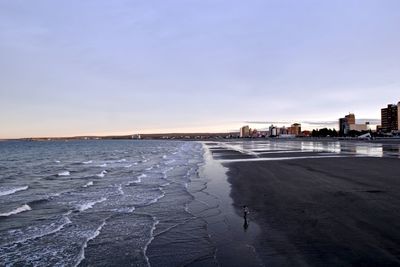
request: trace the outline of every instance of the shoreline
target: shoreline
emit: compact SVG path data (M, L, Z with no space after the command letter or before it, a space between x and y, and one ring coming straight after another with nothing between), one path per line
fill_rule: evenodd
M231 189L227 174L228 168L224 167L221 163L213 159L211 151L203 144L204 154L204 163L199 169L199 175L198 179L192 179L189 188L189 192L193 195L194 199L188 207L191 212L205 221L210 240L215 248L213 257L193 264L188 264L191 266L264 266L259 256L256 252L255 245L256 238L261 232L259 227L255 221L248 221L246 227L244 224L244 219L240 213L242 208L233 205L233 200L230 195Z

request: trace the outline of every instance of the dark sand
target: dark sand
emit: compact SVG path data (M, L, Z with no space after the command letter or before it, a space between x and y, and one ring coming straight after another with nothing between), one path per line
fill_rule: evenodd
M231 193L236 209L245 204L250 207L250 219L256 221L262 232L256 239L256 251L267 266L400 266L400 160L388 158L355 158L337 158L305 159L281 161L262 161L223 163L228 169L229 182L232 184Z

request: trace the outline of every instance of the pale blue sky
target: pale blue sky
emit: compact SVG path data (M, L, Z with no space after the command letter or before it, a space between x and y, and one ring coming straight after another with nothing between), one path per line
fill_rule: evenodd
M358 118L380 118L380 107L400 101L400 1L379 0L307 1L303 0L249 1L224 0L94 1L36 1L0 0L0 138L14 137L185 131L219 131L236 129L247 121L333 121L349 112L354 112Z

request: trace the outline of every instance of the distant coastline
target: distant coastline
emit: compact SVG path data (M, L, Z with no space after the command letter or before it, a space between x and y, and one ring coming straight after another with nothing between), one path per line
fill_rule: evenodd
M214 140L237 140L246 141L269 140L292 141L343 141L362 141L375 142L396 141L400 142L400 137L397 136L387 137L362 138L352 137L311 137L299 136L291 138L268 137L248 138L239 138L235 132L226 133L176 133L154 134L143 134L139 136L135 135L121 135L99 136L82 136L60 137L44 137L22 138L18 138L0 139L0 141L34 141L38 142L43 141L76 141L80 140L84 141L95 140L185 140L189 141Z
M146 140L153 139L162 140L166 139L170 140L179 139L200 139L221 138L225 138L230 135L237 135L237 133L161 133L159 134L144 134L136 135L138 134L130 135L114 135L98 136L90 135L58 137L50 137L52 136L44 137L36 137L14 138L6 138L0 139L0 141L54 141L77 140L142 140L142 139Z

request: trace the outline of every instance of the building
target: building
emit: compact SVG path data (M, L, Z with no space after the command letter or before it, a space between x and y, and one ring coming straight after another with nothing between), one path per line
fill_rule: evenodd
M250 135L252 138L256 138L260 137L260 134L257 129L253 129L250 133Z
M240 138L245 138L250 136L250 132L251 130L248 125L241 127L240 130Z
M351 129L350 130L350 125L355 125L355 115L352 113L350 113L344 117L339 119L339 136L344 136L348 134Z
M288 134L297 136L301 135L301 124L297 123L295 123L290 126L292 127L288 127Z
M359 131L357 132L367 131L369 130L368 126L369 124L368 122L364 124L356 124L356 122L355 115L352 113L350 113L344 117L339 119L339 136L344 136L348 135L350 131Z
M275 137L279 135L278 128L276 126L272 125L270 126L269 127L269 136L271 137Z
M280 128L279 129L279 135L283 135L288 134L288 129L284 126Z
M356 131L363 132L361 131L366 131L370 130L368 129L368 125L367 123L365 124L350 124L349 126L349 130L352 131Z
M387 132L398 131L399 129L400 108L400 103L399 101L397 105L393 104L389 104L386 108L382 108L381 111L381 129L383 132Z
M340 118L339 121L339 136L343 136L346 135L349 129L347 128L349 128L347 122L345 118Z
M355 116L353 113L349 113L349 114L345 116L345 118L348 124L351 125L356 123Z

